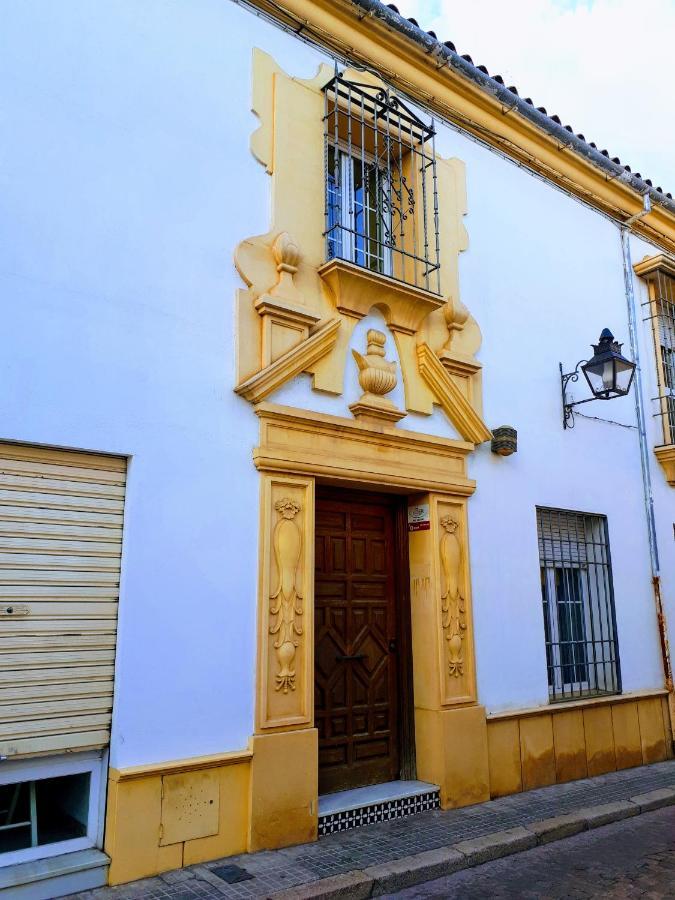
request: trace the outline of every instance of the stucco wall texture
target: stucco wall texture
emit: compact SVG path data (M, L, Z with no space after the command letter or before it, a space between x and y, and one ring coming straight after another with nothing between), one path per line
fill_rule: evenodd
M0 73L6 122L16 138L4 149L0 257L3 326L0 332L0 438L129 455L111 765L124 767L244 748L253 730L258 532L258 476L250 460L259 426L250 406L234 394L234 296L242 284L232 261L237 242L269 228L270 179L248 150L250 134L258 125L250 110L252 49L259 46L291 74L309 78L326 56L231 2L197 0L188 4L125 0L103 5L74 0L67 7L27 0L6 10L0 42ZM661 688L663 679L652 588L637 430L582 418L570 432L562 429L558 361L571 370L606 326L629 348L619 229L605 218L440 122L436 150L467 163L469 248L460 257L461 298L481 326L485 422L518 428L518 454L502 460L484 443L470 459L469 473L478 483L469 508L478 698L489 712L548 704L535 506L540 505L605 514L608 521L624 691ZM664 587L671 623L675 622L672 492L654 459L651 469ZM355 370L348 370L344 397L316 394L302 375L270 400L345 416L358 394ZM651 332L637 315L647 405L656 392ZM635 426L633 395L582 411ZM400 426L455 438L455 431L438 408L432 417L408 416ZM382 322L374 313L355 330L351 345L363 351L365 329ZM632 239L633 261L657 251L643 241ZM649 418L650 443L658 443L655 423ZM395 344L388 340L387 359L395 358ZM636 282L638 306L647 297Z

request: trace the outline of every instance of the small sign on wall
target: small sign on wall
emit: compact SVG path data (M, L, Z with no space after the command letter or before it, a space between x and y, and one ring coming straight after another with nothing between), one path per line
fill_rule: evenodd
M408 507L408 528L409 532L413 532L430 529L430 524L429 503L421 504Z

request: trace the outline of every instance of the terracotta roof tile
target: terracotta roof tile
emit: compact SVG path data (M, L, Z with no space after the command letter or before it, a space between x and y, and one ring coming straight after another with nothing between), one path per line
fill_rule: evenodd
M477 64L476 69L501 86L505 85L503 77L498 74L491 76L486 66ZM615 156L610 159L615 164L622 167L625 172L633 174L634 179L642 179L641 173L632 173L630 166L621 163L620 158ZM449 40L440 42L433 31L425 32L453 53L457 53L455 44ZM558 125L563 125L558 115L549 115L545 107L539 106L536 110ZM597 150L597 143L587 141L583 134L579 133L575 135L578 140L588 145L592 150ZM387 8L393 12L403 21L406 21L394 4L386 4ZM462 54L461 58L470 64L475 65L470 54ZM518 88L513 85L506 88L512 93L519 97ZM413 17L406 20L419 29L419 24ZM531 106L535 106L533 100L528 97L523 101ZM599 152L609 159L609 151L604 149ZM574 135L572 126L566 124L564 128ZM653 184L650 179L644 179L644 183L651 188ZM664 193L661 187L655 189L660 195ZM672 199L672 193L665 193L665 197Z

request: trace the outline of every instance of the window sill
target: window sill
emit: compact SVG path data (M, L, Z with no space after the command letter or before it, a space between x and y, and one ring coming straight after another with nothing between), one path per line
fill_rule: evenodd
M443 297L419 287L405 283L335 257L320 267L318 271L333 293L338 311L355 318L364 318L373 306L383 314L387 324L392 330L411 335L417 332L425 318L432 312L443 307L446 302Z
M573 696L571 691L567 691L565 696L562 692L557 696L549 694L549 704L556 707L561 705L578 704L579 701L594 701L601 700L608 697L613 698L621 696L621 692L617 689L611 690L596 690L586 689L581 691L577 691Z
M550 702L541 706L512 710L508 710L487 715L488 721L527 717L541 715L546 712L553 713L561 712L568 709L574 709L635 701L658 697L667 696L668 692L665 688L652 690L617 694L608 694L571 701L562 701Z
M3 868L41 860L47 860L85 850L95 849L94 841L91 837L82 836L45 844L5 852L0 855L0 881L2 876Z
M107 882L107 868L110 863L110 858L100 850L92 848L73 852L64 852L62 856L40 859L14 864L0 869L0 894L4 896L5 891L24 888L26 897L38 895L38 891L50 890L49 894L40 892L39 896L62 896L62 888L70 892L91 889L104 886ZM34 885L34 893L30 893L29 885Z
M663 469L667 480L670 486L675 487L675 446L674 444L657 447L654 450L656 457Z

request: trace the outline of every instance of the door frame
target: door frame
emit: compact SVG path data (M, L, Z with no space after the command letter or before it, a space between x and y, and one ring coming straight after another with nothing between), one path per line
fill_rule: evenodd
M408 495L389 491L377 492L367 488L361 490L352 484L342 487L317 480L315 499L317 505L323 500L335 501L385 504L391 507L393 515L394 537L393 553L395 566L394 571L396 632L398 645L397 652L397 733L399 761L399 780L416 780L416 759L413 676L411 607L410 598L410 574L408 549L407 513Z
M484 708L477 704L467 503L476 486L467 474L467 458L474 448L473 443L377 425L333 415L262 402L254 408L260 424L259 445L253 449L253 462L260 475L260 534L255 723L250 745L252 757L249 791L249 851L315 840L318 832L318 733L313 721L314 666L313 661L314 489L316 481L360 489L397 493L430 510L426 529L408 533L413 660L415 757L418 779L439 785L442 808L480 802L489 798L487 728ZM448 523L461 552L455 555L455 576L462 598L461 652L453 651L443 612L446 527ZM295 637L279 644L279 562L286 575L285 600ZM300 597L299 613L291 611L291 600Z

